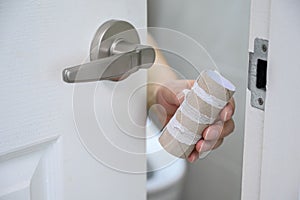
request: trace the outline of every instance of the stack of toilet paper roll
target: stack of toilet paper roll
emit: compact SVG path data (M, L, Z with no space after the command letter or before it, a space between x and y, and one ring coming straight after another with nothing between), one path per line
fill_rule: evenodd
M203 130L215 122L220 112L226 105L235 92L235 86L216 71L206 70L201 73L190 90L184 90L185 98L184 100L162 132L159 141L162 146L166 151L175 156L181 158L187 158L195 147L195 145L202 137Z

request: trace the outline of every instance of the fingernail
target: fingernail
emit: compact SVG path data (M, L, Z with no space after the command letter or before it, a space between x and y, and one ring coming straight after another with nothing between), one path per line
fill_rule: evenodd
M193 155L192 159L192 163L196 161L197 160L199 159L197 158L200 158L195 155Z
M183 91L180 91L176 96L178 100L179 100L183 98L184 98L185 94L184 95Z
M225 113L223 121L225 121L229 120L230 116L232 115L232 111L231 110L227 110Z
M217 129L213 129L213 128L209 130L205 138L207 140L213 140L218 138L220 133L219 132Z
M192 155L191 158L191 163L192 163L196 160L196 156L194 155Z
M199 153L201 153L211 150L211 145L207 142L203 142L201 146L200 145Z

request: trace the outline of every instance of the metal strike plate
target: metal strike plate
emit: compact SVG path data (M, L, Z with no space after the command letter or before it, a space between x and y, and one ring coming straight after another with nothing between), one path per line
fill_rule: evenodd
M147 68L151 67L155 60L155 51L151 46L141 45L138 33L134 27L128 22L117 20L109 20L99 27L95 34L90 47L90 62L76 66L67 68L63 70L63 80L68 83L96 81L103 80L119 81L128 77L129 75L142 68Z
M248 88L251 92L251 105L256 108L263 110L265 109L265 102L267 86L267 76L268 54L268 41L263 39L256 38L254 42L254 52L250 52L249 55L249 61L248 82Z

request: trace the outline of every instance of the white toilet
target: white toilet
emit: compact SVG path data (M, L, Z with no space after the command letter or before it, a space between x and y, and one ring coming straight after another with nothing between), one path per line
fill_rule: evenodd
M147 179L147 200L182 200L182 193L186 175L187 165L185 160L176 158L163 150L158 141L159 130L157 129L155 125L148 124L152 122L148 121L147 136L151 136L147 140L147 164L148 168Z

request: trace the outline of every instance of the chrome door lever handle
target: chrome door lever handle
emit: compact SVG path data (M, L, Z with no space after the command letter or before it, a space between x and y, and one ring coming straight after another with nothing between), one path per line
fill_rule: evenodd
M92 42L90 50L90 58L91 62L76 66L67 68L63 70L63 80L68 83L85 82L103 80L119 81L124 79L134 72L141 68L148 68L153 65L155 58L155 51L151 46L141 45L138 34L134 27L130 24L128 22L115 20L110 20L103 24L97 31Z
M64 81L69 83L80 82L85 82L103 80L107 80L118 81L123 79L127 77L132 73L136 71L140 68L148 68L152 66L155 57L155 53L152 47L144 46L140 45L134 50L124 53L114 55L109 57L96 60L92 61L88 63L68 68L64 69L63 73L63 77Z

